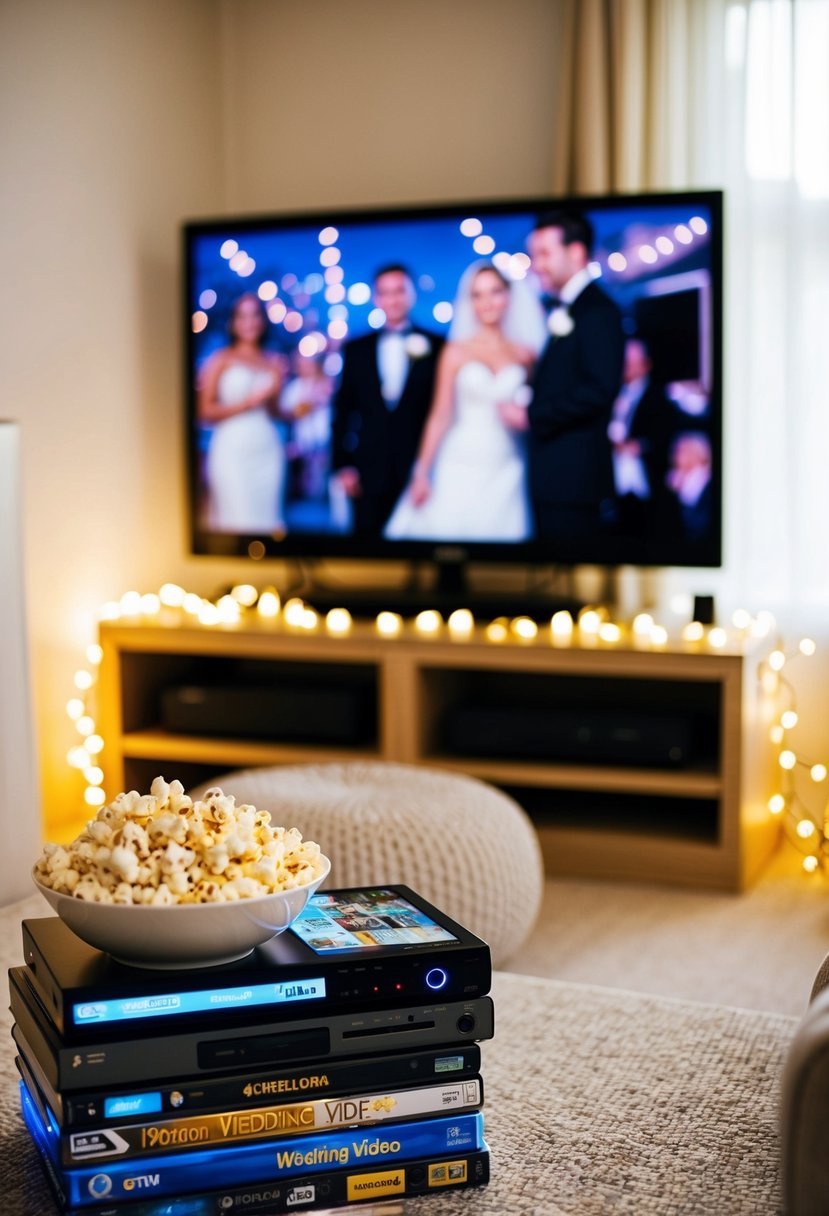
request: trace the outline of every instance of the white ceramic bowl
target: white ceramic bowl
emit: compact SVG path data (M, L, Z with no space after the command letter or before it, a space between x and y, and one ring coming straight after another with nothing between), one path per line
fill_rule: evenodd
M81 939L125 964L145 968L174 969L217 965L243 958L254 948L288 928L330 872L330 861L323 857L324 867L320 876L308 885L265 896L223 903L180 904L162 906L122 905L89 902L45 887L33 873L35 885L66 925Z

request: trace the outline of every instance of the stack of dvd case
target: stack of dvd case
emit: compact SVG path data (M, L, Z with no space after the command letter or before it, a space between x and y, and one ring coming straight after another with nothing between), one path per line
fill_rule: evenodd
M480 1043L494 1034L490 957L487 945L404 886L317 892L292 928L236 963L175 971L153 971L124 966L78 939L57 916L23 921L24 964L8 971L22 1115L62 1211L86 1216L200 1216L309 1210L480 1185L489 1179L489 1152L484 1138Z

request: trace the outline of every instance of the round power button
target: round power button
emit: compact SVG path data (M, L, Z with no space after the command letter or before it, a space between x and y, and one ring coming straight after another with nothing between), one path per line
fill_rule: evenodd
M427 986L433 990L439 990L446 985L448 978L447 973L441 968L435 967L427 972L425 978Z

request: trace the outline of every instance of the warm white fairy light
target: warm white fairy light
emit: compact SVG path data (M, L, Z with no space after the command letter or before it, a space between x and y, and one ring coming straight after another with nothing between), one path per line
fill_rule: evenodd
M779 753L778 762L780 767L786 770L793 770L797 762L796 754L790 749L784 749Z
M785 664L786 660L785 653L779 649L775 649L769 654L767 662L772 671L777 672L781 671Z
M353 621L351 614L346 608L333 608L327 614L325 618L325 625L328 632L334 635L341 636L346 634L351 630Z
M140 600L140 610L143 615L155 615L160 611L161 603L159 595L150 593L142 596Z
M714 627L709 630L707 640L709 645L716 649L724 648L728 640L726 632L722 627Z
M579 614L578 621L579 628L582 633L589 635L597 635L601 622L600 614L595 609L585 609Z
M538 627L536 622L530 618L525 616L521 616L511 620L510 629L514 636L523 641L532 641L537 637L538 631Z
M399 614L388 611L384 611L377 614L375 625L377 631L381 636L389 638L398 636L402 630L403 624L402 618Z
M197 614L200 624L210 627L217 625L221 622L221 615L219 609L214 605L204 600L200 606Z
M126 616L135 616L140 615L141 609L141 595L136 591L127 591L120 597L119 606L122 614Z
M574 629L574 624L573 619L569 611L563 610L559 610L553 614L550 624L551 632L554 640L559 641L571 641Z
M78 733L85 737L92 735L95 731L95 724L93 719L89 714L84 714L75 722L75 726Z
M283 612L283 617L287 625L295 628L299 628L303 627L304 621L305 605L301 599L297 597L292 597L286 602Z
M738 608L732 613L732 623L735 628L742 631L750 628L752 619L751 615L746 609Z
M827 774L827 768L822 762L811 765L810 772L811 779L816 783L821 783L826 780Z
M760 611L753 620L750 626L750 632L753 637L760 638L767 637L775 627L776 620L773 614L767 611Z
M620 641L622 635L620 627L613 622L603 622L599 628L599 636L602 641L610 644L614 644Z
M174 608L181 607L186 593L184 588L177 584L169 582L162 585L159 591L159 599L164 606Z
M90 764L90 754L86 746L75 746L68 751L67 756L67 762L72 768L85 769Z
M778 815L782 813L786 806L786 799L782 794L776 793L768 800L768 810L774 815Z
M234 600L244 607L251 607L256 604L258 597L258 592L255 586L248 584L239 584L232 587L230 594Z
M100 787L88 786L84 793L84 799L87 804L93 807L102 806L106 801L106 796L104 792Z
M303 609L302 616L300 622L301 627L307 631L313 631L317 626L319 622L319 617L316 611L306 604Z
M804 656L809 657L814 656L816 649L816 644L811 638L805 637L799 641L799 650Z
M491 642L500 643L506 641L509 635L508 623L506 618L497 618L488 624L485 631L486 638Z
M74 678L74 683L76 688L82 691L90 689L94 681L91 673L86 670L81 669L76 672Z
M76 721L83 715L85 706L83 700L79 698L71 698L66 705L66 713L71 720Z
M636 614L633 620L632 625L632 631L637 638L648 639L655 622L653 616L649 613L643 613Z
M474 633L475 621L473 613L469 609L461 608L453 611L448 617L447 626L451 637L455 640L466 640Z
M414 623L416 631L420 634L432 636L438 633L442 625L443 621L440 613L435 610L427 609L417 614Z
M105 745L102 737L98 734L93 734L86 738L84 747L91 756L97 755L103 750Z
M91 644L87 646L85 654L88 662L93 666L99 666L103 657L103 651L101 646L97 644Z
M265 590L259 597L256 607L259 616L269 619L273 619L279 615L281 603L279 595L275 591Z
M199 616L202 606L202 598L198 595L189 591L184 597L182 602L182 606L185 612L191 615Z
M799 720L797 712L793 710L787 710L782 713L780 720L780 725L786 730L793 729L797 724Z
M704 627L702 623L697 621L691 621L682 630L682 639L689 642L696 642L701 641L704 636Z
M802 862L802 868L808 873L813 873L818 869L819 861L817 857L813 855L807 855Z
M667 644L668 640L668 631L664 626L658 625L654 625L650 632L650 639L652 644L656 646L662 646Z
M238 623L241 619L241 608L239 603L232 595L228 594L219 599L216 606L219 616L219 620L224 624L233 624Z
M84 778L89 785L102 785L104 778L103 770L99 767L94 765L88 765L83 771Z
M773 744L778 745L782 743L785 734L784 727L779 723L775 723L770 729L769 733L770 739Z
M816 830L814 823L808 819L801 819L798 823L796 829L797 835L802 839L808 839L813 836Z

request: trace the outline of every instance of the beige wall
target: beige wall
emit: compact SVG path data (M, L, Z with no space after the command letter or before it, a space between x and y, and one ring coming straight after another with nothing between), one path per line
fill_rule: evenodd
M178 226L183 218L223 211L518 195L545 191L550 185L555 121L557 6L547 0L424 0L411 6L376 0L315 0L6 0L0 7L0 266L0 415L22 423L25 555L42 788L47 826L76 817L82 787L64 759L76 736L63 710L101 603L131 588L147 591L171 577L207 594L241 567L185 557L180 367Z
M64 712L74 670L93 634L99 604L130 586L153 587L168 568L180 565L183 540L180 494L178 223L185 215L222 205L218 9L210 0L130 0L125 4L102 0L7 0L0 10L0 113L2 320L0 327L0 414L21 422L27 585L44 803L48 820L79 799L82 789L65 764L66 751L76 739Z
M555 124L560 5L550 0L417 0L416 4L375 0L309 0L291 3L257 0L222 0L226 72L227 202L234 209L363 204L527 195L551 188Z

